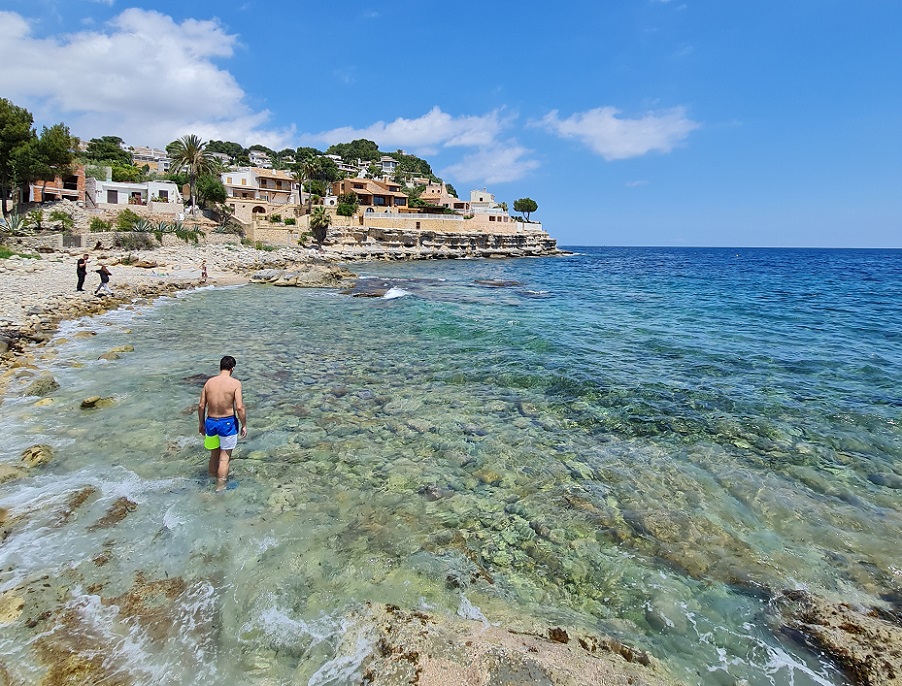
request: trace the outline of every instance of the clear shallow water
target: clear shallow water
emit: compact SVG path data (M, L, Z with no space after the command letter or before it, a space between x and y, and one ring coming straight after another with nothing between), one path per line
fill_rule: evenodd
M10 463L30 444L50 443L58 457L34 477L0 486L0 506L21 517L0 548L0 592L21 589L47 573L51 590L29 595L23 617L65 604L67 629L52 634L82 650L112 644L105 669L143 683L351 683L371 643L348 612L368 600L505 623L520 615L612 634L661 658L686 683L813 684L845 683L833 669L779 635L769 593L800 586L827 597L871 604L899 600L902 374L902 253L888 251L590 249L566 259L356 265L355 270L391 290L389 299L352 298L331 292L255 287L213 289L67 326L68 343L48 366L61 384L52 407L33 407L34 398L6 400L0 422ZM206 456L195 433L200 376L213 374L222 354L235 355L248 406L250 436L239 444L231 471L239 487L217 496L205 478ZM0 626L0 651L11 674L25 680L41 672L43 624ZM97 529L107 510L123 496L138 505L121 522ZM78 409L82 397L113 396L114 406L89 413ZM127 343L136 349L107 364L98 354ZM90 497L73 509L72 497L90 486ZM72 337L84 328L98 333L87 340Z

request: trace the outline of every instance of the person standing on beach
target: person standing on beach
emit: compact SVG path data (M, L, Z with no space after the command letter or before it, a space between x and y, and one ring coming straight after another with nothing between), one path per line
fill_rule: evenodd
M87 263L89 259L88 254L84 254L77 262L77 291L84 291L84 283L86 278L87 268Z
M246 412L242 397L242 383L232 377L236 362L235 358L227 355L221 359L219 375L211 378L204 385L198 406L198 432L205 436L204 446L210 450L208 474L217 478L216 491L225 489L228 475L231 453L236 446L239 434L242 438L247 437Z
M207 281L208 277L206 261L207 260L203 259L201 265L201 282L205 283Z
M99 295L101 290L103 290L104 294L113 295L113 294L109 286L109 283L111 272L105 264L101 264L100 269L96 270L100 277L101 283L95 291L94 294Z

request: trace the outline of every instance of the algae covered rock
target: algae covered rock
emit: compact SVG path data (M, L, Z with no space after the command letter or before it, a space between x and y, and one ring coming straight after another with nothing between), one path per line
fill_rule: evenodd
M53 459L53 451L50 445L43 444L39 444L30 447L23 451L21 455L21 460L25 463L27 467L32 468L45 464Z
M27 396L45 396L60 388L59 384L50 373L42 374L29 385L23 393Z

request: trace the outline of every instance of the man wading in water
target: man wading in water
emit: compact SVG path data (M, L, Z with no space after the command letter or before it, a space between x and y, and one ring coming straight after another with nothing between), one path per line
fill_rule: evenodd
M231 377L237 360L231 356L224 356L220 362L220 374L211 378L205 383L198 406L199 433L205 436L204 446L211 451L207 473L218 478L216 490L220 491L226 488L231 453L237 444L239 430L242 438L247 436L246 413L242 398L241 382Z

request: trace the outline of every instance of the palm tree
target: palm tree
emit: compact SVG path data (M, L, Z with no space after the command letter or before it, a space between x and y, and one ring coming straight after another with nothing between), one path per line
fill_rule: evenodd
M312 212L310 216L309 226L318 245L320 250L322 250L322 246L326 238L328 228L331 223L332 219L324 206L317 206Z
M304 183L312 179L317 172L319 167L314 157L309 156L295 164L292 171L292 175L299 185L299 192L298 203L301 204ZM307 207L309 215L312 205L312 194L308 194L308 201L311 205Z
M217 167L215 159L205 151L206 144L198 136L192 134L184 136L171 144L169 151L173 163L172 172L187 171L189 177L190 201L193 214L196 206L196 186L198 176L214 173Z

